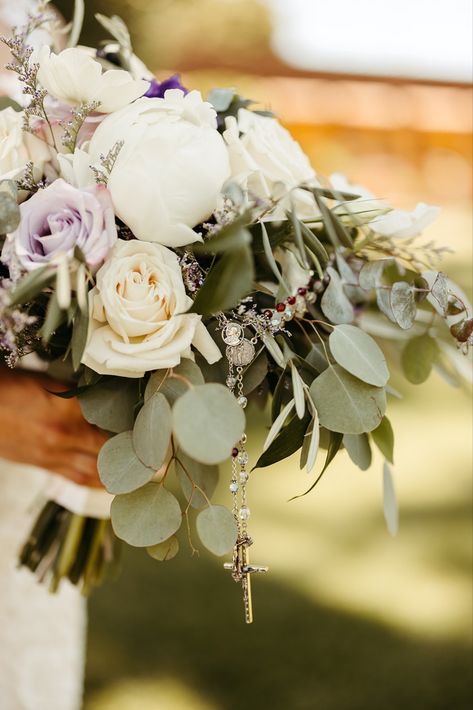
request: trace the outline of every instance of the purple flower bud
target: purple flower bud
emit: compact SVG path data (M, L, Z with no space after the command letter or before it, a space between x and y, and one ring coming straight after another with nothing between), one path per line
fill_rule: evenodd
M105 186L100 185L79 189L67 183L62 179L58 179L45 189L41 189L28 200L20 205L21 219L18 229L9 235L2 254L3 259L13 252L24 269L30 271L49 263L61 254L66 254L72 258L76 245L82 251L88 265L96 267L102 263L117 240L117 233L113 208L109 192Z
M175 74L169 78L159 83L156 79L151 79L150 86L144 96L150 98L164 98L165 92L170 89L179 89L185 94L189 93L188 91L181 83L179 74Z

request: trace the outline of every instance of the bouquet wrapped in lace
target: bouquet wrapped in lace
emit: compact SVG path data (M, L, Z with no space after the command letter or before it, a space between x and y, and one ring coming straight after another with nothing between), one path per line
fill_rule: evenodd
M250 574L266 569L249 563L247 484L258 471L300 450L300 464L312 477L312 490L338 452L345 448L356 467L369 468L373 446L384 454L385 512L391 532L397 527L391 470L394 436L387 414L391 365L400 368L409 382L423 383L434 366L451 375L472 340L473 316L463 293L436 266L442 251L418 239L439 210L421 203L411 212L399 211L336 174L329 181L316 174L303 151L277 119L230 89L214 89L204 101L199 91L184 89L176 75L160 84L133 53L127 30L118 18L97 17L114 40L99 49L75 46L78 26L73 25L67 49L28 46L30 32L50 22L45 6L26 26L7 39L23 94L0 112L0 225L3 273L0 289L0 348L11 367L26 353L35 352L42 360L67 362L75 386L62 396L78 396L85 419L111 434L97 461L101 480L113 499L110 519L116 536L164 561L178 552L181 527L193 552L198 541L216 555L234 554L228 565L234 579L243 583L247 622L251 619ZM268 417L268 436L258 459L250 464L246 447L245 408L255 399ZM231 459L230 507L213 498L220 462ZM73 554L80 550L85 569L90 550L81 548L83 523L61 575L78 581ZM70 538L59 523L51 537L60 555Z

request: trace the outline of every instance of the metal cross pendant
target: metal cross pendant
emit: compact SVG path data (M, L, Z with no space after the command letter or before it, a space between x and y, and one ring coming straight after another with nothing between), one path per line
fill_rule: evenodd
M252 598L251 591L251 573L264 573L268 571L268 566L251 565L249 561L249 547L253 541L249 536L238 537L234 550L232 563L224 563L224 568L231 571L233 579L237 582L241 582L243 591L244 610L246 623L251 624L253 620Z

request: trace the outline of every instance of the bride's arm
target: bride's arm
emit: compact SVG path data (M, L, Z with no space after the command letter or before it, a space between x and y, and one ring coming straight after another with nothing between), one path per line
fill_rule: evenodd
M63 399L50 394L45 390L62 391L69 388L45 376L0 367L0 457L21 463L33 465L58 473L79 484L96 487L100 487L96 464L98 452L107 438L101 431L84 420L77 399Z

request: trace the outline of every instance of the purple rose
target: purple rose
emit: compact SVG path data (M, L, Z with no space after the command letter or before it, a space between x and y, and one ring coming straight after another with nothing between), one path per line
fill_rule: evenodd
M179 89L185 94L189 93L188 91L181 83L179 74L175 74L169 78L159 83L156 79L151 79L150 86L144 96L150 98L164 98L165 92L170 89Z
M73 255L76 246L80 248L89 266L96 267L102 263L117 240L115 218L110 195L106 187L102 185L79 189L69 184L62 179L58 179L45 189L41 189L28 200L20 205L21 219L18 229L8 236L3 255L13 252L24 269L31 271L49 263L61 254Z

